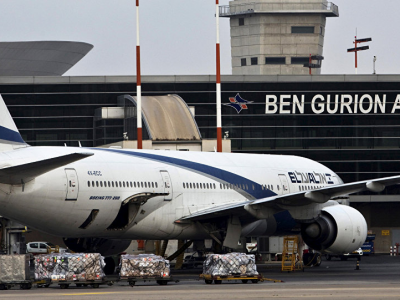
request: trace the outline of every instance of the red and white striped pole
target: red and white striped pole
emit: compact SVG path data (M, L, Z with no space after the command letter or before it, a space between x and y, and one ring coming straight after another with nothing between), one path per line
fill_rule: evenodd
M139 28L139 0L136 0L136 35L137 39L136 52L136 64L137 70L136 74L137 80L137 149L142 149L142 124L141 93L141 79L140 58L140 49Z
M357 48L357 36L355 36L355 40L354 45L355 43L355 50L356 48L355 53L355 73L357 76L358 72L358 66L357 51L358 53Z
M217 103L216 102L217 120L217 152L222 152L222 127L221 104L221 85L220 62L220 46L219 23L219 0L216 0L216 93L217 93L216 97Z

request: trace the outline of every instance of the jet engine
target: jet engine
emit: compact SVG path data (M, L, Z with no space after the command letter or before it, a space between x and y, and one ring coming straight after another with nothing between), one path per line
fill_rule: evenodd
M109 256L118 254L122 252L127 249L131 242L130 240L115 240L99 238L64 238L63 240L66 246L71 250L75 252L84 253L99 253L104 256Z
M302 224L301 232L304 242L311 248L320 252L340 254L349 253L359 248L365 242L367 235L367 225L365 220L361 213L352 207L341 205L336 205L334 206L330 206L323 209L320 217L311 223Z

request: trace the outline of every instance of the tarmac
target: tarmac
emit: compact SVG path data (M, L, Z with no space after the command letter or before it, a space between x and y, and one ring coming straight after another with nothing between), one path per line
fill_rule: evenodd
M72 285L67 289L60 289L58 285L52 285L48 288L40 288L34 287L30 290L21 290L17 287L7 290L0 291L0 299L129 299L201 299L324 299L400 299L400 256L392 257L385 255L375 255L371 256L364 256L359 263L359 270L356 270L356 260L341 261L335 258L330 261L323 260L320 267L307 267L304 271L286 272L281 272L279 263L267 263L258 265L258 270L264 277L284 281L278 282L267 281L256 283L248 283L244 284L240 281L231 281L220 284L205 284L203 280L198 279L203 269L199 268L186 270L171 270L174 279L179 280L177 283L171 282L164 286L160 286L155 282L138 282L134 287L130 287L126 282L116 282L111 286L104 285L98 288L86 287L76 287Z

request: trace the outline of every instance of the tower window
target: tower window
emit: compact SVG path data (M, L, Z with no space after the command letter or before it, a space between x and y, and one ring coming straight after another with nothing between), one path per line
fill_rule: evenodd
M286 64L286 58L284 57L265 57L265 64Z
M258 58L256 57L252 57L251 60L251 65L257 65L258 63Z
M239 18L239 26L244 26L244 18Z
M312 34L316 31L315 30L314 26L292 26L291 29L291 33L294 34Z
M246 66L246 58L242 58L241 61L241 66Z
M309 57L291 57L291 64L308 64L309 62Z

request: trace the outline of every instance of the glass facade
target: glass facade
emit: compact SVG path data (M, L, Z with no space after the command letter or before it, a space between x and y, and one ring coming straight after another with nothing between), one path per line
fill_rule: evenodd
M321 80L302 82L297 78L271 81L271 77L248 78L226 75L222 79L222 103L227 104L239 93L242 98L251 102L244 105L239 113L229 105L222 105L222 130L229 133L233 152L297 155L319 161L339 174L345 182L397 175L400 169L400 96L400 80L377 80L372 75L370 81L344 80L342 75L328 80L321 76ZM99 77L89 82L60 84L54 83L35 84L5 83L0 79L0 91L24 139L31 145L62 145L77 146L79 140L83 146L95 146L123 140L124 120L95 120L96 108L118 106L117 97L125 94L136 95L135 77L113 77L110 83ZM142 95L154 95L177 94L185 100L189 106L195 106L195 118L203 138L216 138L215 82L208 76L162 76L142 78ZM397 186L386 189L383 193L397 194L400 190Z

